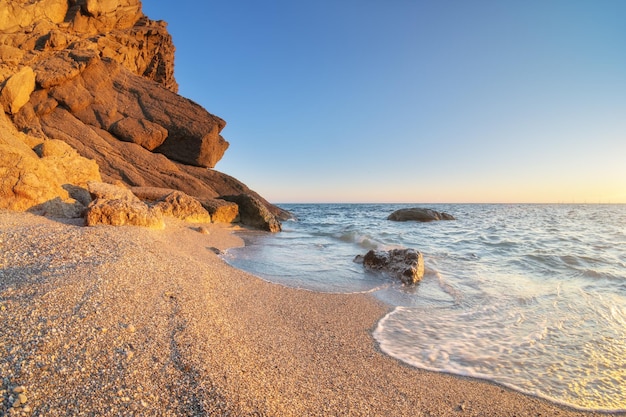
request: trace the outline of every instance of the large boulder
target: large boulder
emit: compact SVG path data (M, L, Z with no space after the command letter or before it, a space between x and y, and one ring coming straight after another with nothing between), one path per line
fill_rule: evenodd
M29 100L31 95L35 88L35 74L32 68L27 66L23 68L6 80L0 92L0 104L11 114L17 113Z
M51 140L44 140L33 148L43 163L47 166L50 171L54 173L59 181L63 185L70 184L87 189L87 184L91 181L101 181L98 164L93 160L84 158L79 155L75 149L63 141L50 139Z
M380 271L398 279L405 284L410 285L417 283L423 278L424 272L424 265L423 254L413 249L410 248L406 249L394 249L387 251L370 250L364 257L357 256L354 261L361 262L367 270Z
M239 221L239 215L238 206L236 203L214 198L204 198L198 200L202 206L210 215L211 222L216 223L235 223ZM152 202L162 202L176 190L167 188L151 187L131 187L133 194L143 201Z
M109 131L121 140L135 143L151 151L163 144L168 135L168 131L161 126L146 119L135 119L131 117L127 117L120 120L111 125Z
M426 222L442 220L456 220L452 215L446 213L424 208L407 208L395 211L387 217L388 220L405 222L403 221L411 221Z
M79 156L68 144L34 138L17 131L5 115L0 105L0 207L18 211L32 211L58 217L79 217L87 200L80 197L85 195L86 182L100 179L98 168L94 162Z
M236 203L227 201L220 199L205 199L200 201L203 206L211 215L212 221L215 223L235 223L239 221L239 207Z
M199 223L211 223L211 216L198 200L186 194L179 191L173 191L164 197L154 205L154 207L160 209L163 215L175 217L188 222Z
M90 51L73 51L48 58L40 63L38 68L45 69L36 81L46 90L39 93L31 108L27 108L16 120L23 129L33 128L33 119L38 119L44 134L55 135L51 131L57 127L58 113L49 103L55 103L70 113L83 124L96 129L106 130L120 141L133 142L151 151L162 153L170 159L186 164L212 168L221 159L229 144L220 134L226 123L220 118L209 113L199 105L151 81L132 73L114 60L93 56ZM38 112L36 108L43 108L46 112Z
M88 190L93 200L117 200L133 202L140 202L140 200L133 194L131 190L121 186L102 182L92 181L88 183Z
M160 209L150 207L146 204L138 200L135 201L126 199L105 199L101 198L92 202L85 211L85 222L87 226L107 225L118 226L139 226L158 229L163 229L164 225L163 216Z
M243 224L254 228L271 232L277 232L281 231L281 224L273 214L269 212L269 211L262 202L253 196L248 194L242 194L238 195L222 196L220 198L224 200L233 202L237 204L239 209L240 222Z

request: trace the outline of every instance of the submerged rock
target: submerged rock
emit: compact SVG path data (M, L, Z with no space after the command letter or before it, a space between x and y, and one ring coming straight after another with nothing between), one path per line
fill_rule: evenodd
M423 278L424 272L424 262L422 253L408 247L408 249L394 249L387 251L370 250L365 256L358 255L353 261L362 263L366 269L384 272L400 280L405 284L414 284L418 282Z
M398 221L413 221L426 222L442 220L456 220L453 216L447 213L435 211L435 210L423 208L407 208L405 209L401 209L394 212L388 216L387 220Z

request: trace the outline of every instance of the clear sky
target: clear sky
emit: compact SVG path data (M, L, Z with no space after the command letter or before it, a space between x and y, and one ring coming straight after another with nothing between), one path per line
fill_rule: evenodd
M182 94L228 122L222 133L231 146L215 168L239 179L272 202L553 202L626 203L626 0L417 1L403 0L277 0L169 1L143 0L144 13L154 20L166 20L176 47L175 74Z

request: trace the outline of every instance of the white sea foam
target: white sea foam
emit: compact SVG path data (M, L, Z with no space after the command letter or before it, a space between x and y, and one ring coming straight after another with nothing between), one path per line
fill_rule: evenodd
M329 292L374 292L375 296L398 308L381 320L374 334L384 352L417 367L492 380L515 389L578 408L609 411L626 410L626 271L626 206L466 205L429 206L452 214L459 220L433 223L399 223L386 221L387 215L402 205L292 205L284 207L295 212L299 221L285 223L283 234L257 234L247 239L247 247L231 250L229 262L274 282L296 287ZM367 250L410 246L424 253L427 273L417 287L405 287L379 275L366 272L351 259Z

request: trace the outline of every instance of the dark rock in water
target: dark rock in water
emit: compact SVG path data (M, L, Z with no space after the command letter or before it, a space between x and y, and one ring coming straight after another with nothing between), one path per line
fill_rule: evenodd
M394 221L413 221L426 222L442 220L456 220L452 215L443 212L439 212L434 210L422 208L408 208L398 210L389 215L387 219Z
M236 203L239 207L239 212L240 222L245 225L255 228L271 232L277 232L281 231L281 224L277 219L275 215L271 213L261 201L253 196L248 194L242 194L238 195L222 196L220 198L224 200Z
M399 279L405 284L414 284L420 281L424 274L424 262L422 253L410 248L408 249L395 249L388 251L381 251L371 250L364 256L359 255L353 260L356 262L362 262L366 269L385 272Z

